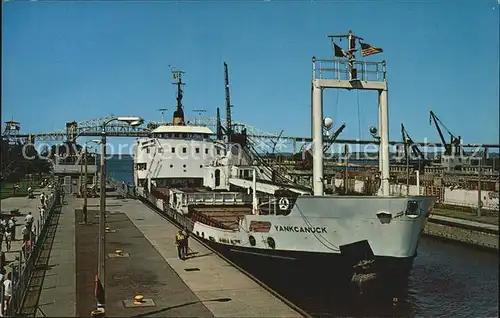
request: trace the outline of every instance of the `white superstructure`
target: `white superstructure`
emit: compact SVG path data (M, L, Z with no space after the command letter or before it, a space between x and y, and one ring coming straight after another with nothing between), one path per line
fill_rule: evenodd
M209 128L201 126L179 125L161 125L152 131L151 137L137 139L136 144L136 150L134 156L134 180L136 185L150 189L152 185L156 187L189 186L202 186L205 167L206 162L223 157L225 153L224 146L219 142L218 144L212 137L213 133Z

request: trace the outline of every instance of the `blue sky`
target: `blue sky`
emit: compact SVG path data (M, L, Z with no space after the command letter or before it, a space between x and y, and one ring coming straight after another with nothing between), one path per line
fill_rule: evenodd
M168 108L168 119L175 106L175 91L171 83L169 64L185 70L185 111L188 116L194 115L193 109L207 109L207 115L215 116L217 106L224 107L223 61L229 65L234 120L241 121L265 131L278 133L283 129L285 135L306 136L310 134L310 98L311 56L331 58L332 50L326 34L344 33L351 29L369 43L384 49L384 54L369 56L367 60L388 60L390 140L400 140L400 122L404 123L414 140L439 140L435 127L429 125L429 110L433 110L453 133L462 136L465 142L499 143L499 6L497 0L383 1L154 1L35 1L10 0L2 3L2 118L20 120L23 132L44 132L63 129L67 121L82 121L111 114L141 116L148 120L160 120L159 108ZM342 138L369 138L368 127L377 124L377 100L373 93L361 92L358 99L357 92L326 90L324 104L325 115L333 117L336 125L347 122Z

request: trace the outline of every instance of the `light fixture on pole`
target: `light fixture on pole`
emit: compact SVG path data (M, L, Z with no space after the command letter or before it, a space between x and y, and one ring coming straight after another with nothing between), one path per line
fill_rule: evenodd
M97 301L97 309L91 313L94 316L100 316L105 314L105 234L105 224L106 194L105 192L106 188L106 172L105 168L106 148L106 125L113 121L118 121L127 123L131 126L139 126L145 121L140 117L114 117L102 123L101 139L100 142L101 147L100 162L100 203L99 224L98 267L96 284L98 284L97 288L100 292L96 295Z
M163 108L159 108L161 109L156 109L161 112L161 123L163 124L165 123L164 118L164 113L169 109Z

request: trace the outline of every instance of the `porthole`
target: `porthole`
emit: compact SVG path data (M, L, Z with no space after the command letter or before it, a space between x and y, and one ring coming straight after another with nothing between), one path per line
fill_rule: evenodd
M203 168L203 165L200 165L200 168Z
M186 165L184 163L183 168L186 168Z
M251 246L255 246L256 244L256 239L252 236L250 234L249 239L249 241Z
M170 168L173 168L173 165L171 163Z
M276 245L274 239L272 237L268 237L267 242L270 248L271 247L273 249L275 249Z

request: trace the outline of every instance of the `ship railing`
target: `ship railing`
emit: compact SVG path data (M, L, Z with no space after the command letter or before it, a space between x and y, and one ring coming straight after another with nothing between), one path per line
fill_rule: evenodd
M238 193L188 193L185 203L188 205L223 205L227 204L231 205L238 204L246 204L251 203L251 196L246 194Z
M332 59L315 59L313 63L313 79L347 80L350 80L350 68L348 60L340 58L334 58ZM353 66L357 71L357 79L363 81L386 81L386 62L384 61L379 62L369 61L353 61Z
M280 197L278 198L274 196L258 196L259 203L258 204L259 215L283 215L289 213L292 207L290 206L284 210L280 209L280 205L279 202L282 198L286 198L290 204L296 200L296 197Z
M190 232L192 232L194 228L194 222L190 219L182 214L177 212L173 209L169 207L169 203L167 199L162 198L158 198L152 193L144 191L145 196L148 201L153 205L160 209L166 216L174 221L182 227ZM163 201L161 205L158 204L160 200Z
M221 222L210 217L202 213L194 211L191 215L192 219L194 220L212 227L220 228L228 230L232 229Z
M108 178L107 180L108 184L112 187L122 196L126 198L135 197L134 191L134 187L127 184L123 181L120 181L112 178Z

